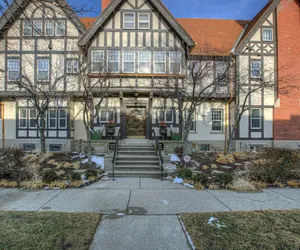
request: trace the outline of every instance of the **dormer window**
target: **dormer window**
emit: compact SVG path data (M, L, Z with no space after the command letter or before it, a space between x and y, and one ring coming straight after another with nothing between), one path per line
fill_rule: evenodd
M135 29L135 13L124 13L123 18L123 28L126 29Z
M148 13L139 13L138 16L138 28L141 29L150 29L150 14Z

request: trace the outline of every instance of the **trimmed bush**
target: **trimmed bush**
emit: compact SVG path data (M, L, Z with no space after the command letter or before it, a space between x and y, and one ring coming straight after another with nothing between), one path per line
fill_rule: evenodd
M59 180L59 177L55 171L56 170L50 169L52 170L48 170L43 173L42 179L44 183L51 183L56 181Z

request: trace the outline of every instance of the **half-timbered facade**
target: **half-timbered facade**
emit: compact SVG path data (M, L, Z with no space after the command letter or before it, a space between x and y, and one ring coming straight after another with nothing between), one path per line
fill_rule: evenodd
M231 126L235 121L237 99L243 104L243 93L235 91L237 84L244 90L255 88L261 79L267 79L276 82L278 57L277 13L280 0L270 1L252 21L202 19L175 19L160 0L102 0L102 12L98 18L79 18L64 0L42 1L32 1L15 1L0 19L0 84L2 112L2 144L7 145L20 145L27 149L37 149L39 144L39 134L35 120L36 112L21 89L16 88L14 81L21 75L33 83L42 86L54 84L58 94L56 99L51 102L47 114L46 125L47 149L51 151L70 150L73 140L86 140L86 133L83 121L83 105L81 100L82 86L82 78L86 77L91 84L108 69L110 76L110 86L107 96L94 120L93 129L102 131L102 139L111 139L103 129L110 120L116 122L116 135L120 128L122 138L151 138L152 128L159 136L159 122L165 122L168 127L167 138L173 132L179 132L179 115L176 101L163 93L167 86L172 87L172 79L181 82L189 81L188 66L194 62L208 60L213 65L209 79L217 79L223 72L225 62L230 62L230 77L227 84L218 88L212 96L198 107L193 117L193 123L189 138L200 150L221 150L228 139ZM272 146L274 141L274 109L277 99L276 85L272 88L262 88L251 94L246 103L246 108L235 136L235 147L239 150L247 150L262 146ZM88 65L88 71L82 76L81 65ZM65 93L68 98L60 99L61 93Z

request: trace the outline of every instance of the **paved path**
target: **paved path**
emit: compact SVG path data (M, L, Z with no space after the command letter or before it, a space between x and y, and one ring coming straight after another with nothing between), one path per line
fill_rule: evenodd
M0 189L0 210L41 211L86 212L100 212L104 215L103 219L96 232L91 248L97 250L126 250L161 249L184 250L190 248L177 216L179 213L190 212L230 211L247 210L263 210L272 209L277 210L300 209L300 189L270 189L255 193L242 193L230 191L200 191L192 190L180 185L153 179L121 178L114 182L98 182L82 189L26 191L15 189Z

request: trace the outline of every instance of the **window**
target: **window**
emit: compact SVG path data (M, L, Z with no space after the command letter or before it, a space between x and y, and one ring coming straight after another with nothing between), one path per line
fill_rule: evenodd
M123 72L128 73L134 73L135 71L135 52L133 51L124 51L123 54Z
M38 59L37 64L37 71L38 75L37 76L38 81L49 81L49 59Z
M166 73L166 52L154 52L154 73Z
M100 110L100 123L106 123L110 121L115 121L114 116L114 110L110 110L104 109L105 110Z
M124 13L123 16L123 28L126 29L135 29L135 13Z
M24 150L24 151L28 152L33 151L35 151L36 147L36 145L35 144L31 144L27 143L22 145Z
M110 72L114 73L119 72L119 51L108 51L108 55L107 53L108 59L108 67Z
M262 31L262 37L263 41L273 41L273 29L269 28L264 28Z
M56 36L63 36L65 35L66 23L64 20L60 20L56 22Z
M54 36L54 25L53 21L49 21L51 20L47 21L46 22L46 30L45 28L46 32L46 36Z
M23 28L23 35L26 36L32 36L32 23L29 21L24 21Z
M68 74L77 73L79 72L79 64L77 59L72 59L74 60L68 60L67 63L67 72Z
M261 76L261 62L259 61L252 61L251 64L251 77L254 78L260 78Z
M139 52L139 59L138 72L141 73L150 73L151 71L151 53L148 51L141 51L143 52Z
M217 83L219 84L223 84L227 82L227 75L226 73L228 65L224 62L217 62L216 65L216 77L219 82Z
M33 21L33 36L41 36L42 34L42 21Z
M199 147L200 151L203 151L201 152L206 151L210 151L210 145L208 144L200 144Z
M173 123L173 110L169 109L170 110L163 111L159 111L159 122L172 123Z
M59 112L59 128L62 129L66 129L67 127L67 110L65 109L60 109Z
M49 151L52 152L60 152L62 149L62 144L50 144L49 147Z
M92 67L91 69L93 73L98 72L103 72L104 70L104 52L102 51L92 51Z
M20 76L20 60L18 59L9 59L8 62L8 81L14 81L18 80L18 79Z
M19 109L19 128L27 128L27 110L26 108L23 108Z
M49 118L48 116L49 122L49 128L56 128L56 124L57 114L56 109L50 109L48 115L49 113Z
M181 52L177 51L172 51L170 52L169 53L170 67L169 71L171 72L169 73L176 74L180 74L181 72Z
M223 110L212 110L212 131L215 132L223 132Z
M37 121L36 123L37 115L37 110L35 109L29 109L29 128L37 128Z
M260 129L261 127L261 110L259 109L251 109L251 128L254 129Z
M148 13L139 13L138 16L138 28L141 29L150 29L150 14Z

